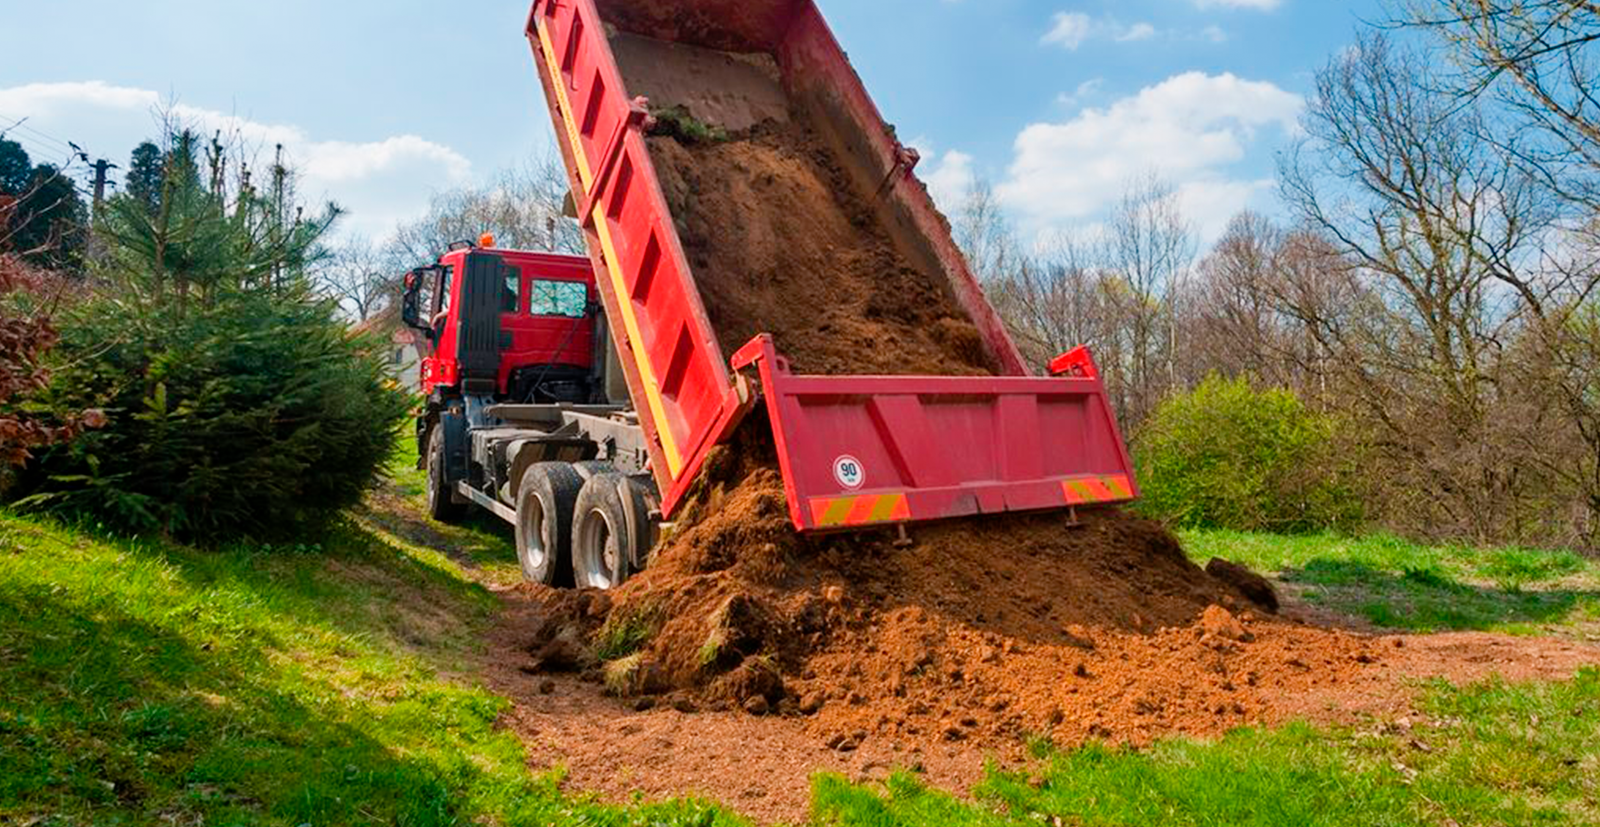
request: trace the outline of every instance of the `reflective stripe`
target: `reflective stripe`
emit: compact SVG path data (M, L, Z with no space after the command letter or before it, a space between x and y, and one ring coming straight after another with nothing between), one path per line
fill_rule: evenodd
M551 84L555 90L557 101L568 135L569 143L577 161L578 171L585 190L590 185L592 178L581 141L577 123L566 90L566 81L559 64L546 21L541 18L537 23L540 39L550 71Z
M599 237L616 298L621 307L624 324L646 393L647 403L654 417L655 429L661 441L671 474L675 480L682 471L683 459L678 450L657 381L623 276L619 259L614 248L609 231L609 219L605 216L603 207L596 205L594 215L596 231Z
M593 218L614 293L620 306L624 325L646 394L648 406L654 418L655 430L660 441L672 477L677 478L684 465L666 410L626 284L620 260L612 241L608 221L601 206L597 202ZM546 21L540 18L537 26L559 109L576 162L580 178L586 190L592 185L593 180L566 88L565 76L561 70Z
M1131 481L1125 476L1116 476L1090 477L1064 481L1062 485L1063 493L1066 503L1070 505L1078 505L1125 501L1133 498Z
M822 498L810 500L812 518L816 528L828 528L910 521L911 517L908 498L903 494L866 495L828 499Z

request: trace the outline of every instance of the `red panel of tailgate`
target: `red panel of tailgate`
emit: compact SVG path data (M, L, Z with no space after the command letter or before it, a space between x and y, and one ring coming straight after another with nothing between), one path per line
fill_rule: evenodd
M1084 353L1081 375L1053 378L1011 377L824 377L791 375L768 337L757 338L736 356L735 368L756 366L776 439L792 520L801 531L824 531L1006 512L1020 512L1130 501L1139 495L1132 468L1101 383Z

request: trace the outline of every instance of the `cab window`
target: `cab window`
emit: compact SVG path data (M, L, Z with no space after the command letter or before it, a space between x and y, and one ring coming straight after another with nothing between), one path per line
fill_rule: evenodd
M520 309L521 275L515 270L509 270L505 276L501 302L501 312L506 313L517 313Z
M571 318L584 318L587 314L588 296L587 285L577 282L534 280L532 284L530 314L536 316L555 316Z

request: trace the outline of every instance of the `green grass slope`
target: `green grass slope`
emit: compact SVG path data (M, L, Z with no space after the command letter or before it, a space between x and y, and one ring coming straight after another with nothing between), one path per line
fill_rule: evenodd
M628 812L558 795L555 778L529 775L520 743L495 727L506 701L474 687L470 677L479 634L497 610L496 599L441 555L350 523L335 531L320 548L238 548L212 553L155 543L102 539L42 522L0 514L0 825L445 825L475 823L632 825L737 823L694 801Z

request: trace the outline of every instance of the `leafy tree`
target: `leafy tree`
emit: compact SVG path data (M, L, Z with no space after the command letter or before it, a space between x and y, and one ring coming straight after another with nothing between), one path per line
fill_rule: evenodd
M147 141L136 147L132 154L126 179L125 192L133 199L146 207L147 213L155 214L159 208L165 164L163 153L155 143Z
M19 197L32 177L33 168L30 157L20 144L0 137L0 193Z
M321 241L339 215L333 206L309 218L283 218L276 202L247 191L224 194L201 180L178 142L166 165L158 211L130 193L110 198L102 226L105 261L97 267L97 288L63 315L57 373L37 401L53 410L105 409L111 426L41 453L14 493L23 503L133 531L160 531L191 540L285 537L320 523L358 500L385 463L410 401L386 376L381 342L349 332L333 303L315 296L306 273L323 256Z

